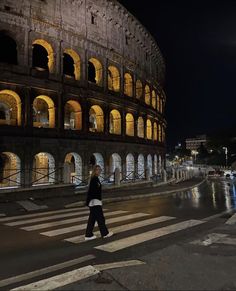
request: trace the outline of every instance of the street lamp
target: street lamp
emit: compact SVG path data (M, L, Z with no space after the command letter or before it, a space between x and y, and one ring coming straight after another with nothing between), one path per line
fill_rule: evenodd
M200 153L196 150L192 150L191 154L194 155L195 159L195 163L196 161L196 156Z
M227 147L223 147L223 150L225 151L225 155L226 169L228 165L228 148Z

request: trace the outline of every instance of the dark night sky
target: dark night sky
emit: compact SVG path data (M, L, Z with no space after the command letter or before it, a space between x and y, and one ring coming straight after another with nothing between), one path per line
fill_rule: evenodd
M148 0L144 1L126 0L119 1L148 29L155 38L166 61L166 82L164 88L167 95L167 103L166 116L168 124L167 135L167 144L172 146L188 137L206 133L213 134L231 128L236 128L236 0L195 1L173 0Z

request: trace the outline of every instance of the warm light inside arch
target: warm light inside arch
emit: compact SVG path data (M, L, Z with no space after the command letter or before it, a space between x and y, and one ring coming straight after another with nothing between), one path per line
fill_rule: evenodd
M75 78L76 80L80 80L81 76L81 60L78 54L72 49L65 49L64 53L68 54L73 60L74 62L74 72Z
M50 73L52 73L54 68L54 54L52 46L46 41L42 39L37 39L33 42L33 46L35 44L43 46L46 50L48 55L48 68Z

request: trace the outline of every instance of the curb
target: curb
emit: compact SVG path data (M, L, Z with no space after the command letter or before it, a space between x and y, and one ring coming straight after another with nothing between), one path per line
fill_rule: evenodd
M191 186L178 189L160 192L158 192L146 194L133 195L122 197L104 198L103 200L103 204L106 204L114 202L126 201L131 200L140 199L148 197L153 197L158 196L171 194L176 192L185 191L199 186L205 182L206 180L205 178L204 180L196 184ZM66 208L71 208L79 206L84 206L85 203L82 201L78 202L77 202L69 204L64 206Z

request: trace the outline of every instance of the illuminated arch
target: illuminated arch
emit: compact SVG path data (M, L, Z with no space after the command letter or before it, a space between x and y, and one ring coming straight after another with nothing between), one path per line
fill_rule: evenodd
M8 122L5 121L0 119L0 125L3 124L15 125L20 126L21 124L21 100L19 96L16 92L9 90L1 90L0 93L0 105L2 102L2 107L6 110L5 112L9 111L8 112L8 117L9 115Z
M114 176L113 173L114 173L116 168L118 168L120 171L121 179L122 177L122 160L119 154L115 153L113 153L110 158L110 180L114 180Z
M134 118L132 114L128 113L126 116L126 135L130 136L134 136Z
M48 64L48 69L50 73L52 73L54 68L54 54L52 46L46 41L42 39L36 39L33 43L33 45L39 45L43 47L47 52L48 63L47 66Z
M154 122L153 131L153 140L156 141L158 140L158 129L157 124L158 123Z
M159 112L162 113L162 99L163 98L159 97Z
M148 105L152 104L151 103L151 94L149 85L146 85L145 88L145 103Z
M109 66L108 69L108 89L112 91L119 92L120 90L120 74L118 68L114 66Z
M82 159L80 155L74 152L70 153L68 153L65 158L65 162L70 164L70 165L71 183L78 184L80 184L82 181Z
M81 76L81 60L79 55L72 49L65 49L64 53L69 55L73 60L74 62L73 67L74 65L74 75L76 80L80 80Z
M153 165L152 156L149 154L147 158L147 167L148 167L150 171L150 175L153 176Z
M158 138L159 142L162 142L162 127L159 123L158 128Z
M110 123L109 132L112 134L121 135L121 116L119 111L117 110L112 110L110 113Z
M138 137L143 138L144 138L145 134L143 133L145 132L144 125L144 119L141 117L139 117L138 120L138 124L137 133Z
M152 106L155 110L156 108L156 93L153 89L152 94Z
M93 154L90 158L90 164L92 167L96 165L99 165L101 167L102 171L102 175L104 175L105 170L104 163L104 159L101 153L93 153Z
M56 183L55 182L55 162L54 158L51 154L44 152L40 152L34 156L33 167L33 185L50 184Z
M65 107L64 124L64 128L67 129L81 130L82 128L82 111L81 106L78 102L73 100L69 100L66 104Z
M53 100L49 97L44 95L40 95L35 98L33 103L34 115L33 127L54 128L55 126L55 109Z
M143 86L141 81L139 80L137 80L136 83L136 98L138 99L142 98L143 92Z
M127 73L125 73L124 78L124 94L130 97L134 96L133 95L133 80L131 74Z
M21 182L21 162L19 157L15 154L11 152L3 152L1 153L0 154L0 188L7 187L15 187L20 186Z
M145 177L145 160L143 155L141 153L138 157L138 175L139 179L144 179Z
M134 178L135 170L135 162L134 157L130 152L126 157L126 179L128 180L132 180Z
M104 130L104 115L103 111L101 107L97 105L93 105L95 106L92 106L89 112L89 123L90 125L89 130L92 132L103 132Z
M152 123L150 119L147 120L146 131L147 135L147 139L151 140L152 138Z
M88 64L88 80L91 82L95 83L99 86L102 86L102 81L103 71L101 62L98 59L94 58L90 58Z

